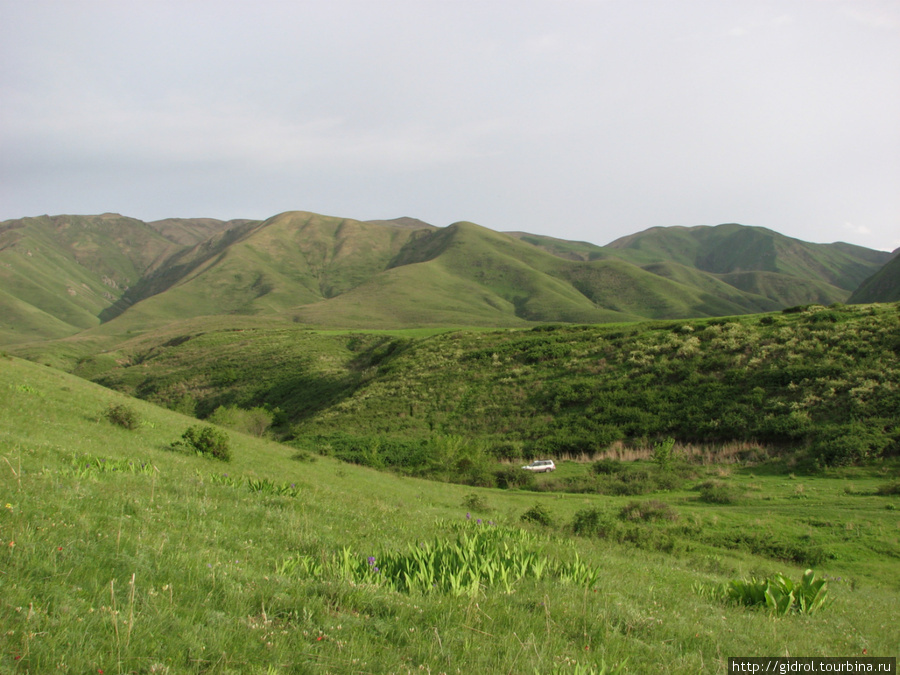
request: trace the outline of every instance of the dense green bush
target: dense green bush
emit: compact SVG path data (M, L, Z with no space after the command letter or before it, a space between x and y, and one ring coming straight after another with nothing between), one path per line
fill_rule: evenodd
M532 472L524 470L519 467L513 466L500 468L494 472L494 476L497 487L504 489L515 488L532 489L536 482L535 477Z
M220 406L207 418L209 422L259 437L263 436L272 424L275 416L273 412L259 406L246 410L233 405Z
M646 501L633 501L624 506L619 513L619 518L623 520L632 521L641 521L664 520L674 521L678 519L678 514L673 507L666 503L658 500L648 500Z
M879 487L876 494L884 496L900 495L900 480L895 480Z
M553 519L546 507L541 504L536 504L521 515L521 520L544 526L553 526Z
M184 433L180 441L176 441L175 447L194 451L202 455L207 455L222 461L231 461L230 441L227 433L220 429L207 425L195 425L188 428Z
M104 414L107 420L116 425L129 430L135 430L141 426L141 420L139 415L134 408L126 404L117 404L111 403Z
M741 497L741 493L736 489L728 485L721 481L710 480L696 486L700 493L699 499L703 502L722 505L733 504L739 501Z
M893 442L891 436L886 433L884 429L874 424L865 424L858 421L842 425L827 425L819 429L811 445L812 454L818 462L826 466L845 466L880 457Z
M624 466L620 461L609 458L604 458L593 463L591 468L594 473L599 474L611 475L620 472L624 470Z

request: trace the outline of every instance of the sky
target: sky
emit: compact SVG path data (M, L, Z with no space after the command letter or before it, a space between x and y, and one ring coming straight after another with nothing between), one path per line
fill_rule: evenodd
M884 0L0 0L0 221L27 216L115 212L148 221L170 217L265 218L293 209L364 220L412 216L441 227L465 219L498 231L523 231L601 245L651 227L710 225L733 222L764 227L817 244L841 241L886 251L900 247L900 1Z

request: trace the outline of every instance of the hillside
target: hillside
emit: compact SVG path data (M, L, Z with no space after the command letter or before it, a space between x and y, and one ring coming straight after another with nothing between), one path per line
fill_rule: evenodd
M175 444L196 421L34 363L4 357L0 371L0 474L4 596L0 608L0 670L7 672L267 673L280 672L414 673L421 672L672 673L727 672L727 655L763 656L788 652L812 656L897 655L896 498L883 474L771 476L759 469L693 467L680 484L650 498L475 488L392 476L231 431L226 433L232 457L228 463L185 451ZM795 581L812 564L829 600L820 611L779 616L721 598L713 591L736 580L782 574ZM585 465L561 462L558 472L572 480L588 475ZM137 423L131 430L113 422L110 410L129 409ZM726 504L700 498L711 486L732 498ZM653 465L641 465L626 475L653 474Z
M434 333L309 331L292 324L176 325L123 342L116 350L81 359L73 371L113 389L206 418L220 406L277 409L281 436L356 437L365 448L373 438L428 442L438 433L479 439L488 455L517 457L595 454L622 447L644 448L665 436L694 445L764 444L772 453L805 456L811 463L839 465L900 454L896 411L900 409L900 314L896 305L861 307L812 307L775 314L717 319L604 326L547 325L531 329L448 331Z
M848 302L855 303L894 302L900 301L900 258L899 251L894 251L892 259L884 267L863 282L859 287L850 297Z
M812 244L784 236L765 228L725 224L717 226L655 228L616 240L606 247L639 264L674 262L716 275L740 290L761 291L781 306L813 302L824 304L846 301L848 295L870 274L869 270L888 262L889 254L843 243L827 244Z
M191 318L210 316L278 316L319 328L376 328L462 326L523 326L540 322L590 323L745 314L810 303L828 304L846 300L852 290L887 261L888 254L843 244L822 245L800 242L765 229L733 225L691 228L658 228L621 239L605 247L522 233L501 233L464 221L441 229L411 218L365 222L303 212L287 212L265 220L170 219L148 223L116 215L43 217L4 222L0 229L0 340L6 344L61 338L74 334L120 336Z
M0 339L11 342L70 334L98 325L101 314L121 298L130 287L138 283L180 247L143 222L113 214L98 216L44 216L0 223L0 329Z

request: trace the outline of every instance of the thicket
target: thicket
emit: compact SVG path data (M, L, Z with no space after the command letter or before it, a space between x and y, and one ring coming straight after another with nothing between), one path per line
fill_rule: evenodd
M683 443L712 444L752 442L803 451L812 465L835 466L864 462L900 452L900 330L897 304L863 307L805 307L775 315L683 322L661 322L622 327L551 326L539 330L444 334L410 347L390 367L367 384L364 395L351 397L294 427L297 434L330 426L395 435L437 432L471 435L493 442L520 442L523 456L572 456L602 452L614 444L658 447L657 463L664 468L669 437Z
M121 368L100 377L104 384L175 407L191 405L200 417L215 416L217 410L281 410L273 424L302 446L321 445L327 454L372 466L437 477L465 472L472 484L494 480L484 460L592 455L614 447L662 447L668 437L682 444L760 443L772 450L800 451L811 467L862 463L900 453L900 304L865 306L803 306L768 315L607 326L551 325L528 330L458 331L414 339L362 334L318 334L300 329L209 333L149 350L134 359L139 368ZM437 440L464 438L467 451L449 450ZM450 462L432 466L424 455L436 453Z
M180 440L175 441L172 445L172 449L190 452L228 462L231 458L230 440L227 433L220 429L207 425L193 425L184 432Z
M104 415L109 422L128 430L137 430L141 425L141 419L139 414L133 407L126 404L119 404L111 403L106 410Z

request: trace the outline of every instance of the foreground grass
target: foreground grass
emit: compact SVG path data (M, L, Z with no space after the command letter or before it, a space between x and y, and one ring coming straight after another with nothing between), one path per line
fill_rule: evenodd
M656 495L678 513L676 521L616 521L637 533L632 539L572 535L570 524L579 511L596 508L613 519L633 498L490 490L405 479L331 461L296 462L290 448L232 433L233 461L227 464L165 449L197 420L124 397L36 364L3 359L0 370L0 672L211 673L600 672L604 664L632 673L724 673L729 655L899 655L895 617L900 591L896 574L900 528L895 496L874 494L891 480L891 473L819 478L733 474L716 477L742 495L730 505L703 503L695 490ZM522 546L552 562L586 561L597 573L595 584L571 584L552 577L524 577L510 590L484 582L473 593L405 592L341 571L345 554L364 566L369 555L380 560L422 542L451 541L461 528L489 527L487 520L511 532L526 530ZM735 531L820 546L828 553L816 570L828 577L833 606L814 616L794 615L775 620L766 613L723 604L695 592L695 586L781 572L798 579L805 566L733 544ZM102 416L110 402L132 404L144 424L133 432L113 426ZM551 518L550 527L523 524L519 517L538 503ZM251 480L293 488L283 494L250 490Z

